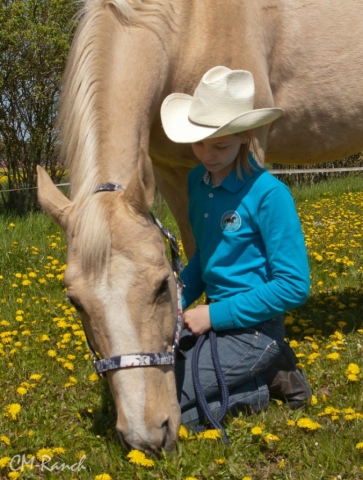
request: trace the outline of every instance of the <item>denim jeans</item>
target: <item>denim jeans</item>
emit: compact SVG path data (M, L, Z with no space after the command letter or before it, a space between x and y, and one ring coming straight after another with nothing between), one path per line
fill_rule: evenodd
M239 411L250 411L258 412L268 407L269 397L267 385L260 375L272 364L282 351L285 333L284 324L284 317L280 316L271 320L259 323L250 328L236 329L217 332L217 349L220 363L229 391L229 412L235 414ZM201 422L203 418L196 401L192 377L191 361L196 338L191 333L184 331L180 343L180 348L184 353L185 358L178 358L175 367L178 397L182 413L182 423L186 425L195 425ZM209 339L207 339L201 350L199 360L199 375L201 384L212 413L217 414L221 404L221 398L212 360Z

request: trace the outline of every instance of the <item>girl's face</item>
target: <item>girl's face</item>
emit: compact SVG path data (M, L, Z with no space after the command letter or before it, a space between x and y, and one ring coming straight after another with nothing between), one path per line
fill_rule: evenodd
M212 175L215 174L219 177L228 175L235 167L237 158L241 145L248 142L248 135L246 131L240 134L234 134L216 138L207 139L191 144L194 154Z

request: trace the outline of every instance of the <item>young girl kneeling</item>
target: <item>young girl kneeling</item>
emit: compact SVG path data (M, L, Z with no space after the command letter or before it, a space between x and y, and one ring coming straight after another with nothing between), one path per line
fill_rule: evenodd
M165 134L174 142L191 144L194 154L201 163L191 171L188 178L189 216L195 239L196 251L181 275L185 287L183 291L183 307L187 308L205 292L208 303L185 311L184 320L187 331L180 343L184 354L176 363L177 386L184 424L198 424L204 419L197 402L192 379L192 357L197 337L212 330L216 332L218 356L229 391L228 411L235 413L242 410L259 411L267 407L270 397L285 400L292 409L300 408L311 399L311 391L305 375L296 365L296 357L284 338L284 313L305 303L309 293L309 268L303 234L292 196L286 186L258 165L249 149L254 129L270 123L282 115L282 110L277 108L253 109L254 93L254 81L250 72L217 66L205 73L193 96L175 93L165 99L160 111ZM211 358L210 342L208 338L201 349L198 368L202 388L213 415L220 409L221 401L218 382Z

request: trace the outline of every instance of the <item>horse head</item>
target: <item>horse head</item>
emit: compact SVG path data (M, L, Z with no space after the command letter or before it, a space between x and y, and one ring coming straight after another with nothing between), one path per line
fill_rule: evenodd
M68 298L79 312L90 345L104 359L122 355L141 355L145 353L171 352L173 343L177 313L176 282L165 252L164 242L150 212L154 194L154 183L150 159L143 154L125 190L101 191L91 195L80 204L65 197L55 186L44 169L38 166L38 197L42 208L64 229L67 239L67 266L65 277ZM125 446L147 452L157 453L164 449L169 452L176 444L180 419L180 410L177 399L174 375L172 364L110 370L106 374L117 409L117 422L116 427Z

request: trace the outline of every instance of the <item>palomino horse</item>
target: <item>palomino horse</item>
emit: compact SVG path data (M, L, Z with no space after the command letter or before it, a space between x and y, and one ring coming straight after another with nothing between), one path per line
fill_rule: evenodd
M286 114L269 128L256 129L258 157L276 163L308 163L338 159L363 149L363 84L362 35L363 3L352 0L273 0L86 0L65 73L60 114L63 158L69 166L71 179L71 204L58 194L41 175L40 202L65 229L68 237L68 266L66 278L70 296L81 308L89 334L102 355L139 351L139 347L158 352L170 343L174 309L164 301L161 307L156 300L160 286L170 275L159 239L146 212L151 200L146 202L142 187L134 188L140 148L149 153L152 160L157 185L178 223L186 253L192 255L194 244L187 218L186 176L197 162L189 146L172 144L162 130L159 112L162 100L171 92L192 93L204 73L215 64L252 71L256 85L255 107L282 107ZM118 411L117 427L130 447L149 450L171 447L176 442L178 417L174 387L168 367L152 367L147 371L120 371L108 374ZM97 186L109 182L124 185L126 192L93 194ZM169 281L167 291L168 299L173 299Z

